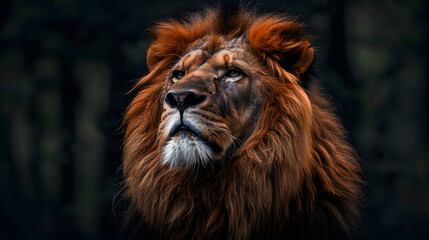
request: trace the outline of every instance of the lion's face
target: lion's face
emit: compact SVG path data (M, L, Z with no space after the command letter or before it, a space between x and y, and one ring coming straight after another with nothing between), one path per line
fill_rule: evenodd
M165 96L162 103L163 107L158 133L159 142L162 148L163 158L163 163L175 168L182 166L193 167L206 166L212 162L223 163L227 156L230 156L240 143L250 136L257 122L261 107L261 99L258 89L258 73L255 69L256 59L249 51L245 38L237 38L230 40L226 40L215 37L209 37L197 43L187 51L171 69L166 80L165 91Z

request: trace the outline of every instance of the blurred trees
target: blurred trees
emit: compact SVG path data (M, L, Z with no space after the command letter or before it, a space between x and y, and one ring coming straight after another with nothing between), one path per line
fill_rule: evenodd
M187 10L198 9L199 1L131 1L95 0L91 1L19 0L0 1L0 202L0 236L4 239L66 239L70 238L113 239L117 225L112 209L113 195L120 188L121 136L119 130L122 115L131 97L125 94L137 79L146 73L145 58L149 40L145 30L160 18L180 16ZM316 43L323 71L327 73L326 83L337 100L339 109L344 111L344 120L350 131L350 136L362 159L362 163L368 182L368 203L363 239L399 238L421 239L429 234L429 158L428 101L429 97L428 50L427 12L429 4L423 0L395 1L371 0L329 0L283 1L268 0L258 4L263 11L287 12L295 15L304 13L310 28L310 32L324 39Z

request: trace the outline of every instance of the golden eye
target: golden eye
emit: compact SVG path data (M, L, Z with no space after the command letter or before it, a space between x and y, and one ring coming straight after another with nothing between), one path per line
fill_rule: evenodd
M231 69L229 69L224 75L225 82L231 82L240 80L244 75L241 71L235 68Z
M185 72L181 70L175 70L174 72L173 70L172 76L171 78L173 82L176 82L183 78L185 76Z

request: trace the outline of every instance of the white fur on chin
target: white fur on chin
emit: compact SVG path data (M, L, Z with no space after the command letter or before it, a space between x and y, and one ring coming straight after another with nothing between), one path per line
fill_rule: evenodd
M191 135L184 136L182 135L176 135L171 139L167 142L163 149L163 155L162 164L168 164L170 168L177 168L181 166L192 167L199 165L206 166L212 158L213 154L211 149L199 139Z

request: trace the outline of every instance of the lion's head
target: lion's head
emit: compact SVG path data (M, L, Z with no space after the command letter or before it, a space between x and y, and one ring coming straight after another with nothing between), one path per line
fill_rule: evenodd
M303 238L340 238L349 236L358 216L360 173L355 154L346 141L340 123L333 115L328 104L313 85L305 89L300 85L303 78L307 78L314 56L314 50L303 34L303 24L278 15L259 15L243 11L226 14L222 11L209 10L201 14L195 14L182 21L171 20L160 23L151 29L153 40L146 59L150 73L139 81L134 89L139 92L130 105L125 116L124 169L128 196L131 201L130 211L142 222L153 229L158 236L175 239L243 239L261 237L274 238L282 235Z

